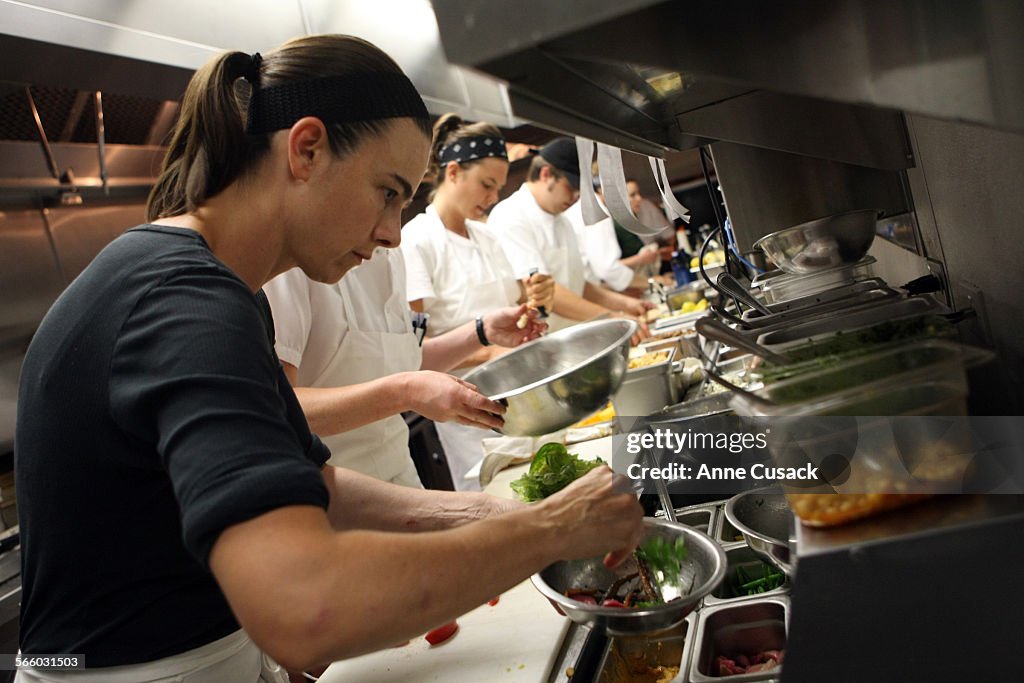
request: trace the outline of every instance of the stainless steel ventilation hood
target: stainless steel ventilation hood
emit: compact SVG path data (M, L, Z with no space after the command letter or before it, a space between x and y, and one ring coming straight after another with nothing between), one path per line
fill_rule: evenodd
M433 114L452 111L507 127L518 125L510 110L502 83L448 63L441 48L436 22L428 0L378 0L374 2L322 0L228 0L212 3L205 0L137 0L133 2L62 0L0 1L0 45L8 55L7 39L34 40L37 59L17 65L4 64L0 79L32 83L63 84L70 79L63 71L82 71L60 48L74 48L108 58L91 64L92 85L76 83L74 87L103 87L126 94L159 94L166 99L178 99L188 75L214 55L226 50L266 51L291 38L312 33L344 33L358 36L375 43L395 58L416 84ZM118 69L126 76L111 84L111 69ZM11 77L14 69L23 69L27 78ZM140 76L139 69L148 69L147 75Z
M0 200L7 202L42 197L44 201L88 198L91 193L144 193L157 174L167 134L176 116L177 103L193 71L214 55L227 50L266 51L294 37L314 33L346 33L365 38L391 54L411 77L434 115L454 111L467 118L514 128L523 122L514 117L502 82L447 63L429 0L380 0L376 2L316 0L230 0L214 3L203 0L81 1L73 0L0 0L0 111ZM106 139L97 133L95 92L105 101ZM23 104L28 86L39 111Z
M690 147L710 138L889 169L909 166L900 111L980 124L1010 131L1024 131L1024 4L991 0L936 2L929 0L839 0L821 3L751 0L588 0L584 2L433 0L447 57L453 62L476 68L507 81L515 114L649 155ZM850 125L872 137L871 151L852 146L858 136L834 135L837 126L847 134ZM800 135L790 135L770 124L773 119L803 119Z

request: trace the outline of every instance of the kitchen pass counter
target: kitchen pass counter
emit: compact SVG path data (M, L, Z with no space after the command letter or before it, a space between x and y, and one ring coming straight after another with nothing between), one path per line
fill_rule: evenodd
M406 683L410 681L480 682L545 683L570 624L569 620L559 615L528 579L502 594L496 606L484 605L458 618L459 632L445 643L431 647L422 636L413 639L409 644L334 663L319 680L323 683ZM508 483L525 472L526 464L499 473L485 490L494 495L511 498ZM601 457L610 463L611 437L575 445L569 448L583 457Z
M319 680L323 683L406 683L412 681L491 682L542 683L548 680L548 674L569 624L568 620L557 614L548 602L527 580L503 594L495 606L484 605L458 618L459 630L450 640L432 648L421 635L402 647L389 649L334 663Z

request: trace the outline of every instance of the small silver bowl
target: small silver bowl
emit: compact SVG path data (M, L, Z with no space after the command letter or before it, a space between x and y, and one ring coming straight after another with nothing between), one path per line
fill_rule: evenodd
M679 625L688 614L698 607L703 597L715 589L724 578L727 566L726 556L721 547L707 535L695 529L662 519L645 517L643 521L646 528L645 539L658 536L674 542L678 538L684 538L688 556L682 571L682 585L691 587L686 595L676 600L647 609L632 609L591 605L568 598L564 592L574 588L608 588L618 577L629 573L630 560L613 570L606 569L602 557L556 562L532 577L535 587L555 604L572 621L590 627L603 628L609 635L634 635L658 632Z
M638 327L634 321L622 319L608 319L579 324L542 337L481 365L463 377L465 381L475 385L482 394L507 406L501 433L512 436L540 436L566 427L602 408L621 385L627 368L630 339Z
M847 212L810 221L766 235L753 244L754 248L760 248L783 271L793 274L809 274L832 268L855 264L864 258L874 239L878 212L872 209Z
M794 516L781 489L777 487L765 487L747 491L736 495L729 499L724 510L727 519L743 536L748 545L753 552L791 576L795 573L795 566L790 553L790 539L794 530Z

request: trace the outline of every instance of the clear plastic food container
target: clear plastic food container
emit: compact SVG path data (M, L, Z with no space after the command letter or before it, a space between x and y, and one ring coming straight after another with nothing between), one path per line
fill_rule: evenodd
M832 363L841 363L880 352L890 347L897 348L918 341L952 339L955 334L955 327L941 316L928 313L898 319L888 320L858 329L837 331L803 343L790 345L783 349L784 353L791 358L792 362L782 366L766 364L752 370L751 374L768 384L799 376L808 372L818 372Z
M795 376L769 383L753 394L764 401L741 395L734 397L733 407L738 414L753 416L843 415L956 415L965 413L960 404L947 413L943 412L952 396L944 389L938 393L926 391L901 391L919 385L948 385L952 392L967 397L965 369L989 361L994 355L986 350L938 339L923 339L879 348L874 351L851 356L834 356L808 361Z
M969 474L972 458L972 445L964 421L944 420L935 416L965 416L968 390L965 368L991 359L991 352L940 340L920 340L835 362L764 387L750 396L736 395L730 405L738 414L760 419L772 432L767 442L773 462L780 467L798 467L809 463L824 472L830 483L814 487L784 486L790 506L805 525L820 526L841 524L955 489Z

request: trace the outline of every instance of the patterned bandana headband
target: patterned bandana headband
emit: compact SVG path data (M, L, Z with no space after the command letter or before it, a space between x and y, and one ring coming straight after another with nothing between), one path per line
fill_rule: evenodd
M429 116L426 106L410 80L403 73L363 73L326 77L303 81L284 83L263 88L255 88L249 102L246 133L259 134L289 128L298 120L307 116L317 117L326 124L345 123L407 117L427 120Z
M451 162L463 163L474 160L489 157L495 157L508 160L505 139L495 136L479 135L460 139L442 148L438 154L438 162L442 167Z

